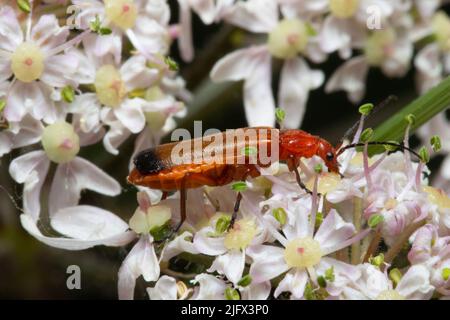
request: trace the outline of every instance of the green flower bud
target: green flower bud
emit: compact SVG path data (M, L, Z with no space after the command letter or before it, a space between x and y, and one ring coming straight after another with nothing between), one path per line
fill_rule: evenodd
M365 116L368 116L372 111L374 107L374 105L370 103L368 103L359 107L359 113Z
M430 156L428 151L426 147L424 146L419 150L419 154L422 162L424 163L428 163L430 160Z
M61 92L62 97L67 103L71 103L74 101L75 95L74 89L70 86L67 86L63 88Z
M415 115L411 114L408 114L405 118L405 119L408 123L408 124L412 126L413 125L416 123L416 119Z
M29 0L17 0L17 5L21 11L22 11L26 13L30 13L31 11L31 6Z
M369 142L372 137L374 133L373 129L370 128L366 128L362 133L360 139L360 141L364 143Z
M275 219L279 222L281 226L284 226L286 224L287 220L287 215L286 211L282 208L281 207L279 208L273 209L272 213Z
M225 291L225 296L226 300L240 300L240 295L238 291L237 290L230 287L227 287Z
M242 287L246 287L251 284L252 280L251 276L248 274L246 275L239 280L238 285Z
M231 216L227 215L222 215L218 220L217 218L215 229L218 234L222 234L227 231L230 225L231 221Z
M384 255L385 254L381 253L380 254L374 257L370 257L369 259L369 263L377 267L380 267L384 262Z
M398 268L394 268L389 271L389 277L393 282L395 285L396 287L400 281L402 277L402 274Z
M442 146L440 137L437 134L430 139L430 144L431 144L434 151L435 152L439 152L441 150Z
M442 277L444 281L447 281L450 277L450 268L445 268L443 269L442 270Z
M374 228L378 226L378 225L384 221L384 219L383 215L379 214L375 214L369 217L368 224L370 228Z
M285 110L284 110L280 108L276 108L275 115L276 115L276 119L279 124L282 124L284 122L286 114Z
M238 192L242 192L246 190L247 188L247 184L245 182L241 181L242 182L237 182L233 184L232 184L231 188L233 188L231 189Z

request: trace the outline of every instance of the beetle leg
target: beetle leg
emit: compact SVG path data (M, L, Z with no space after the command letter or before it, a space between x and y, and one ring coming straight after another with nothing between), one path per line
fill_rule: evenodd
M180 197L180 221L174 230L173 233L177 233L186 219L186 206L187 190L185 187L185 178L183 178L182 182L181 180Z
M309 194L312 195L313 192L307 188L305 184L302 181L299 173L296 159L293 157L291 157L288 161L288 167L290 171L295 173L296 179L297 182L299 186Z
M232 229L234 225L235 221L237 217L237 214L239 210L241 199L242 201L242 196L241 192L238 192L234 208L232 216L228 230Z
M168 195L168 191L164 191L162 192L161 201L162 201L167 199Z

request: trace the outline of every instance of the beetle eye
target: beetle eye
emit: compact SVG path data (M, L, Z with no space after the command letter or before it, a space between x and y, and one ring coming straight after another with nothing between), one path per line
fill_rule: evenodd
M332 152L328 152L326 155L326 159L329 161L332 161L334 158L334 154Z

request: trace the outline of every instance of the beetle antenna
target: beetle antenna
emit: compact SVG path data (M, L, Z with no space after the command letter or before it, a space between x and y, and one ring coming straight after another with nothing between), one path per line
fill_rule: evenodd
M379 111L383 109L388 105L398 100L398 98L394 95L389 95L389 96L377 105L376 105L374 109L369 115L365 117L365 120L369 119L375 114ZM353 126L348 129L345 133L340 142L341 144L347 139L351 136L355 134L354 133L359 126L361 121L361 118L353 124Z
M420 155L412 149L401 144L393 142L387 142L371 141L373 142L362 143L362 142L358 143L350 144L343 147L338 151L337 156L338 156L348 149L358 147L362 147L366 145L389 146L396 147L404 151L408 151L419 159L421 160L422 159Z

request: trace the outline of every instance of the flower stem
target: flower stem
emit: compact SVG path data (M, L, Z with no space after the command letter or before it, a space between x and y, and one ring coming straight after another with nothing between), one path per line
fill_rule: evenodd
M357 234L361 229L362 207L362 199L357 197L354 200L353 221ZM355 265L359 264L361 256L361 246L360 241L357 241L351 245L351 263Z
M431 119L436 115L450 106L450 77L448 77L435 87L405 107L375 129L372 141L381 141L400 140L402 137L408 124L405 120L405 117L410 114L414 115L416 120L414 124L411 125L410 132L411 133ZM383 148L377 148L372 149L378 153L383 151Z

